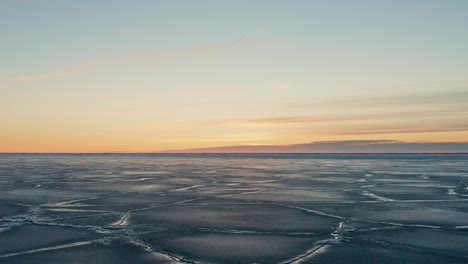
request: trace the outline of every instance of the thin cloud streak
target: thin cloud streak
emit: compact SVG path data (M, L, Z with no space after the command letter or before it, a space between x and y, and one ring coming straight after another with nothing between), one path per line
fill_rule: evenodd
M38 80L47 80L65 77L67 76L80 74L90 69L95 68L101 65L108 64L114 59L99 58L101 59L90 60L80 63L70 67L64 69L60 71L52 72L51 73L39 74L21 75L13 77L11 79L18 82L28 82Z
M468 119L468 109L455 107L450 109L440 109L429 111L430 110L412 111L407 111L389 112L377 114L364 114L342 115L307 116L285 116L273 117L251 118L236 118L218 119L199 121L181 121L175 123L184 123L212 125L285 125L327 123L344 121L348 122L366 120L381 120L398 118L399 120L404 119L434 117L442 117L447 116L451 117L459 115L466 115Z
M159 51L151 50L132 52L121 55L117 55L85 61L64 69L53 72L41 74L29 74L14 76L9 79L18 82L25 82L55 79L70 76L81 74L92 69L102 66L109 65L122 61L145 59L159 57L173 60L184 59L207 54L237 46L248 41L256 42L252 35L257 32L262 28L273 18L273 14L272 14L254 25L250 30L247 30L245 34L232 40L221 42L203 45L191 48Z
M342 136L347 135L367 135L390 134L401 134L422 133L426 133L449 132L459 132L468 131L468 126L464 127L463 127L442 128L426 127L404 128L398 128L376 129L374 128L358 130L354 129L351 131L342 131L338 132L334 131L324 131L320 132L314 131L314 134L321 135L331 135L335 136L340 135Z
M335 121L348 120L348 117L341 116L319 117L315 117L311 116L313 117L277 117L265 118L247 119L235 121L232 122L234 123L247 124L285 124L306 123L315 123L328 122Z
M150 50L130 53L126 54L100 58L82 62L55 72L40 74L21 75L12 77L10 79L17 82L25 82L55 79L70 76L82 74L87 71L121 62L128 61L155 59L153 58L158 57L162 59L167 59L174 60L181 59L208 54L220 50L235 46L241 43L241 39L218 43L185 49L158 51L152 51Z
M322 107L325 105L342 106L344 107L349 106L356 107L354 106L367 107L379 107L386 108L394 106L409 106L447 104L457 105L460 104L466 105L466 101L468 101L468 88L454 88L448 89L448 88L443 91L421 93L413 93L394 95L360 97L325 98L318 101L298 102L294 102L286 103L285 106L295 108L310 108L310 105Z

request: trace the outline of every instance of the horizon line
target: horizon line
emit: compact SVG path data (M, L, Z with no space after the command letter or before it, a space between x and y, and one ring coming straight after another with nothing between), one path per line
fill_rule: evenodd
M208 154L212 155L223 154L277 154L338 154L468 154L468 152L458 152L454 151L452 152L0 152L0 155L9 155L14 154L19 155L24 154L31 155L38 154L36 155L51 154L104 154L108 155L129 154L167 154L171 155L176 154Z

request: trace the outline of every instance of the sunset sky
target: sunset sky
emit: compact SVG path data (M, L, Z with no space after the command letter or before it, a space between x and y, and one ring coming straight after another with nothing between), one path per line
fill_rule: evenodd
M360 140L391 140L415 143L452 142L451 146L468 141L468 0L335 1L331 0L277 1L190 1L168 0L164 1L74 0L0 0L0 152L138 152L231 146L287 145L326 141L330 142Z

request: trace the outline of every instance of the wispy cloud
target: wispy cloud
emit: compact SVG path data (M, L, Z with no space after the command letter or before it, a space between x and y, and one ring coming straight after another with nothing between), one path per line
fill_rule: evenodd
M308 123L317 123L335 121L346 120L350 117L340 116L325 116L323 117L305 116L302 117L299 116L295 117L275 117L265 118L243 119L227 121L229 123L234 124L238 123L239 124L287 124Z
M102 58L98 59L85 61L58 71L48 73L40 74L32 74L20 75L10 78L15 81L22 82L27 82L37 80L46 80L59 78L71 75L74 75L82 73L90 69L95 68L101 65L107 64L112 62L114 60L111 58Z
M347 97L325 98L316 101L288 102L284 105L291 108L307 108L322 107L330 105L337 107L346 107L348 106L366 108L366 107L379 108L390 108L394 106L399 107L405 106L436 105L445 104L443 105L458 104L462 104L466 105L466 101L468 101L468 84L463 87L446 87L436 91L428 92L412 92L396 94L390 94L375 96L357 96Z
M156 58L174 60L187 59L209 54L234 47L246 43L255 43L258 41L252 36L257 32L266 25L266 24L273 16L271 15L256 24L244 34L231 40L201 45L187 48L183 48L164 50L150 50L134 51L123 54L117 54L106 57L98 58L77 63L71 66L47 73L31 74L26 74L14 76L8 79L18 82L25 82L47 80L82 74L87 71L113 64L121 62L155 59Z
M324 123L343 122L349 122L367 120L380 120L380 121L397 118L400 120L420 118L452 117L460 115L465 115L465 118L468 119L468 107L454 107L426 110L420 110L404 111L406 110L369 114L353 114L331 115L299 116L282 116L270 117L248 118L235 118L217 119L198 121L189 121L189 123L200 124L226 125L237 126L278 125L314 124Z
M158 58L162 60L164 59L175 60L185 59L208 54L241 44L241 39L236 40L223 42L198 46L190 48L183 49L163 50L159 51L155 50L149 50L134 52L128 52L130 53L98 58L78 63L74 65L52 72L40 74L29 74L14 76L9 79L19 82L25 82L47 80L82 74L88 71L118 63L153 59Z
M315 131L316 134L331 135L362 135L385 134L399 134L422 133L450 132L464 131L468 131L468 125L465 126L456 124L458 125L447 126L443 127L431 126L420 126L405 128L397 127L391 128L374 128L358 129L346 130L332 131L328 130L324 131Z
M435 92L415 93L411 93L398 95L382 96L372 97L359 99L354 101L354 104L358 103L364 106L383 107L388 107L394 105L417 105L440 104L445 104L450 103L454 104L461 103L466 103L466 100L468 100L468 89L465 88L447 89ZM342 100L341 103L350 103L352 100Z

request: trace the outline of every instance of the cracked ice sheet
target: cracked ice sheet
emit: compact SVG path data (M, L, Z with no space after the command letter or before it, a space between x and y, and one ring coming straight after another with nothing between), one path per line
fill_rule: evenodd
M454 199L459 198L448 193L448 188L443 188L446 186L438 187L407 186L400 184L383 184L365 188L367 190L380 196L392 199L401 200L443 200L448 199L446 200Z
M277 263L287 260L308 250L319 237L298 237L282 235L260 234L240 234L193 232L183 233L179 231L174 231L173 233L157 234L159 235L142 236L142 239L154 247L158 249L170 251L183 258L197 263L201 262L216 263Z
M156 208L139 212L135 212L130 219L130 224L138 224L151 223L155 225L160 225L176 227L185 227L224 229L233 229L278 232L316 232L329 233L331 226L338 224L339 220L333 218L311 214L298 210L277 205L254 204L212 205L207 206L194 204L195 205L187 204L187 205Z
M35 247L14 252L23 254L4 258L1 262L25 259L35 263L53 263L62 253L65 260L95 260L112 263L129 260L124 252L143 262L148 252L158 256L166 254L199 262L274 262L292 260L316 262L322 256L331 256L345 263L383 263L387 259L393 262L451 263L453 259L450 255L437 255L432 251L465 254L456 248L447 248L452 238L462 245L466 230L468 209L463 195L468 194L467 159L449 155L432 159L416 157L410 159L395 157L366 159L358 158L311 158L298 155L292 158L196 157L145 155L0 155L0 194L3 198L7 216L0 220L0 241L4 235L12 239L23 238L27 241L36 239L25 235L11 235L13 231L29 226L59 228L87 232L117 239L119 243L94 242L93 238L76 236L77 240L63 241L53 235L49 238L40 231L31 231L43 240ZM406 242L399 240L412 234L426 238L427 244L418 244L411 239ZM433 234L438 227L449 229L450 236ZM130 250L125 245L136 240L139 250ZM93 253L93 248L106 252L104 257ZM397 233L391 241L384 231ZM75 254L82 247L86 254ZM268 244L270 248L271 257L266 255ZM440 242L431 242L430 237L437 238ZM216 245L219 252L210 251ZM425 234L416 230L433 231ZM347 217L359 218L351 222Z
M345 217L350 218L367 221L413 225L426 225L446 227L452 227L468 225L468 213L466 210L466 201L442 201L440 202L390 202L368 203L300 203L300 206L321 211L332 214L338 214Z
M89 227L90 226L100 227L109 225L121 218L121 214L114 212L97 212L78 209L70 208L44 208L39 214L34 216L36 222L47 224L53 224L55 223L65 225Z
M84 201L79 201L71 203L62 206L58 206L55 208L67 209L74 210L72 209L89 210L106 210L118 212L125 212L131 210L140 209L151 206L155 206L168 204L192 198L188 196L176 195L171 196L167 195L150 194L140 193L132 193L128 194L125 194L101 197Z
M419 228L399 228L401 229L389 230L380 230L370 233L361 233L356 236L358 238L368 239L372 241L379 241L404 248L409 247L417 249L432 251L436 253L444 253L447 255L464 256L468 262L468 236L461 232L447 230L443 230Z
M70 243L83 241L102 237L103 236L92 231L83 229L77 229L65 227L38 225L21 225L0 233L0 256L4 254L9 254L22 251L54 246ZM0 257L0 263L2 260Z
M377 263L382 264L407 263L442 264L440 263L461 264L466 263L466 259L462 257L455 257L428 253L415 250L407 250L361 241L354 241L349 243L330 246L319 251L309 258L306 258L298 263L311 264L337 264L348 263L371 264Z
M35 253L24 254L8 258L0 259L0 262L6 264L50 263L51 264L74 263L78 264L85 263L159 263L163 264L170 263L181 263L164 255L149 251L131 243L117 242L111 242L110 245L106 245L99 243L87 244L73 247L69 247L60 249L40 251Z
M349 201L356 201L369 200L369 198L361 195L355 194L353 192L332 190L324 191L326 190L316 191L307 189L307 187L292 189L294 188L286 189L287 188L279 189L273 189L262 191L255 193L251 193L236 195L234 197L238 199L255 200L267 202L304 202L317 201L326 202Z
M22 214L27 212L28 211L28 207L20 205L10 204L4 203L0 203L0 219L3 217L14 215Z
M100 194L102 192L84 190L62 189L29 188L18 187L5 190L0 192L0 201L23 203L24 204L39 204L61 202L69 200L90 197Z

